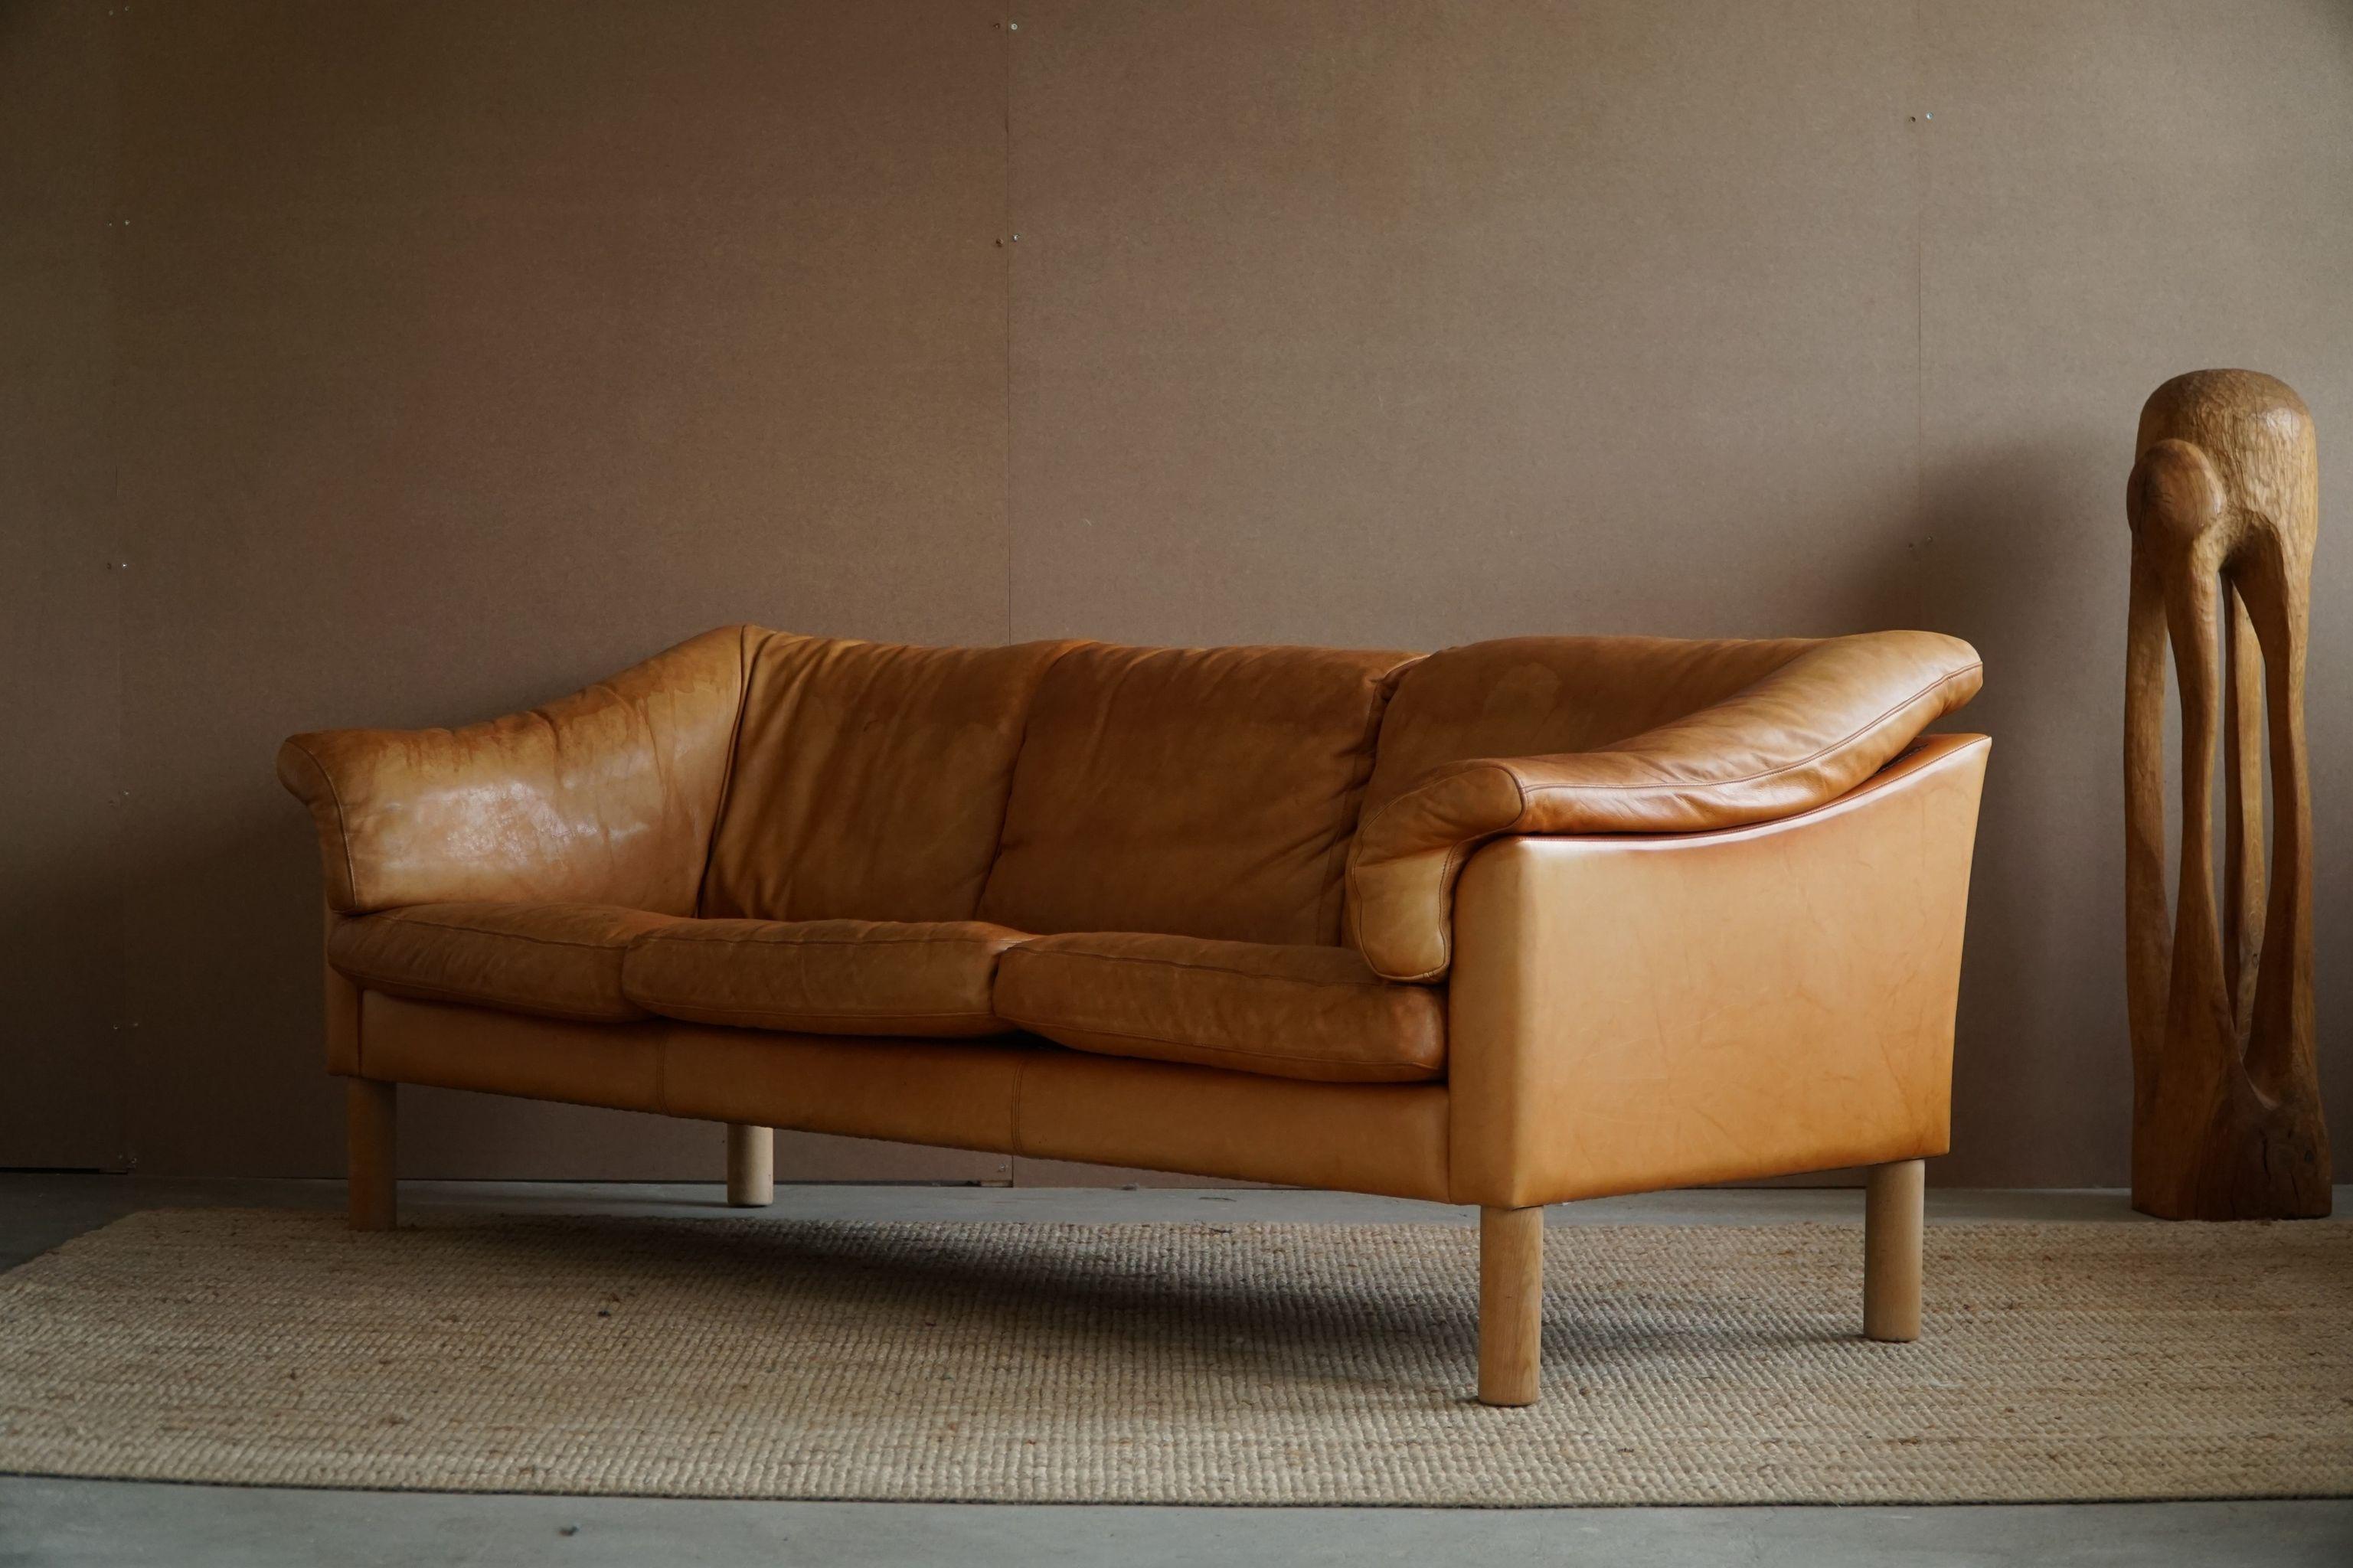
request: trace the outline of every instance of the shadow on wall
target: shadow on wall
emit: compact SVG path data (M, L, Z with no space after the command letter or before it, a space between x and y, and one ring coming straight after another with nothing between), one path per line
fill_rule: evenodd
M142 1024L129 1055L132 1137L142 1168L167 1172L340 1173L342 1166L341 1090L324 1073L320 871L309 818L269 782L216 802L205 834L187 837L154 821L142 823L132 863L140 868L128 913L132 950L142 959L127 981ZM190 1107L211 1107L233 1119L231 1125L187 1126ZM235 941L172 942L174 930L237 933Z
M1931 466L1924 479L1929 542L1923 624L1969 639L1986 660L1985 691L1948 725L1996 736L1980 818L1958 1017L1953 1148L1936 1174L1947 1184L1977 1184L2031 1168L2048 1185L2115 1184L2127 1173L2130 1104L2123 967L2121 728L2124 620L2129 549L2120 495L2129 457L2112 431L1980 452ZM2087 728L2077 715L2114 715Z
M127 1005L144 1020L128 1052L127 1121L142 1169L166 1173L341 1176L343 1167L343 1085L324 1070L321 885L317 845L309 816L263 771L261 781L219 809L229 822L197 844L147 845L130 918L140 963ZM412 1088L400 1162L406 1176L544 1177L607 1175L619 1180L716 1178L717 1150L708 1125L636 1113ZM173 930L234 931L234 942L172 942ZM214 1115L190 1118L188 1107L215 1107Z

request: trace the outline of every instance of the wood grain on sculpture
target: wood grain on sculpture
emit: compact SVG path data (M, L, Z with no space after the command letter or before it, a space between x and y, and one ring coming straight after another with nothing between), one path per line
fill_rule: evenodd
M2127 980L2135 1085L2133 1189L2135 1207L2167 1218L2318 1217L2330 1212L2331 1163L2315 1066L2311 819L2304 711L2310 576L2317 519L2317 458L2311 417L2300 396L2279 380L2253 372L2212 369L2179 376L2158 388L2142 410L2126 505L2133 535L2126 718ZM2163 653L2170 637L2181 700L2180 849L2177 909L2166 910ZM2219 738L2224 794L2221 887L2215 889L2212 795ZM2271 866L2265 875L2264 739L2269 738Z

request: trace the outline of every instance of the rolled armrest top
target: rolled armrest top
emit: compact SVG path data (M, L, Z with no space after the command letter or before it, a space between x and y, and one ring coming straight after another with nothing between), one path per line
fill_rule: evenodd
M1542 756L1466 760L1434 768L1362 823L1351 850L1346 882L1352 935L1372 968L1393 980L1433 981L1443 976L1451 961L1451 896L1461 865L1478 846L1498 836L1690 832L1742 826L1800 813L1841 795L1888 763L1930 723L1968 702L1981 687L1981 667L1974 649L1957 638L1924 632L1883 632L1819 641L1733 697L1598 751Z
M529 900L613 903L669 913L691 913L730 759L748 647L763 633L739 626L711 631L578 693L536 709L455 730L343 730L296 734L280 748L279 780L309 807L319 835L328 905L340 912L362 912L418 902Z

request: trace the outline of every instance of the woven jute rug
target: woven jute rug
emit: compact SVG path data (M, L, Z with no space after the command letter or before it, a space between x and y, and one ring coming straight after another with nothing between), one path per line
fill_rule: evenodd
M1514 1412L1473 1404L1475 1233L1458 1226L944 1225L592 1219L456 1223L360 1236L326 1215L159 1210L127 1218L0 1278L0 1471L301 1486L769 1498L1366 1504L1902 1502L2353 1494L2353 1225L1953 1224L1930 1229L1926 1336L1908 1347L1859 1339L1860 1230L1852 1226L1556 1227L1549 1234L1544 1401Z

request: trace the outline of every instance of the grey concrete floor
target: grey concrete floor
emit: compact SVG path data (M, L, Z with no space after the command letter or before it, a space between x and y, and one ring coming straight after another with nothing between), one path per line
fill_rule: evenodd
M1938 1508L1579 1509L1509 1510L1295 1510L711 1501L352 1492L0 1478L0 1567L148 1563L214 1568L315 1564L826 1564L828 1568L948 1562L965 1568L1109 1563L1132 1568L1216 1562L1350 1565L1470 1561L1641 1565L1695 1563L1821 1568L1851 1563L1953 1568L1977 1564L2353 1564L2353 1500ZM1145 1221L1202 1217L1243 1220L1469 1224L1473 1211L1339 1194L1244 1191L781 1186L774 1219ZM0 1269L136 1209L174 1205L340 1206L341 1184L0 1174ZM406 1210L738 1216L713 1185L406 1183ZM1861 1194L1851 1190L1782 1189L1653 1194L1554 1208L1547 1223L1754 1224L1801 1219L1860 1222ZM2078 1221L2134 1218L2118 1193L1936 1192L1929 1194L1930 1220Z

